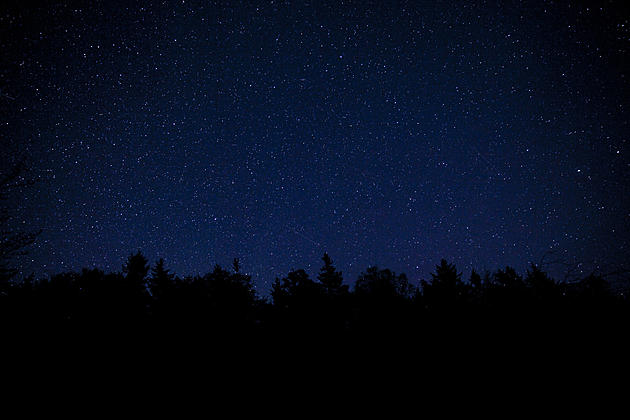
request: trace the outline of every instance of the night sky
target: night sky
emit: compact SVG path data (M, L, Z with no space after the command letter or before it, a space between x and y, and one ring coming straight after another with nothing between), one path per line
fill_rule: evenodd
M513 265L519 272L548 253L568 264L581 263L580 270L607 269L630 259L630 216L629 71L630 23L621 2L312 1L210 2L16 2L0 6L0 130L3 166L25 157L37 182L13 201L18 225L44 230L26 257L19 261L21 272L42 275L90 267L119 271L127 256L140 249L152 263L161 256L178 275L205 273L217 263L228 267L236 256L264 294L275 277L301 267L314 276L326 250L350 283L371 264L406 273L413 282L427 277L442 257L454 263L467 275L473 266L481 270ZM548 269L559 278L567 266L558 264Z

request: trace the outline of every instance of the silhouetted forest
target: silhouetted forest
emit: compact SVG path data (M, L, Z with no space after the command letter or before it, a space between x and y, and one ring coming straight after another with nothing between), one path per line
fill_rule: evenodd
M82 331L99 331L152 332L195 335L207 339L226 334L248 337L327 337L352 338L384 335L417 339L430 335L449 333L465 336L508 335L514 332L554 335L572 332L587 333L627 326L630 304L627 293L613 290L605 279L592 274L575 282L558 282L534 265L523 276L510 267L493 272L479 273L475 271L465 278L454 265L442 259L429 279L414 286L405 275L376 267L367 268L350 287L327 254L323 255L321 268L314 279L303 270L292 271L272 284L271 297L263 298L257 294L250 276L242 272L237 258L229 270L217 265L205 275L182 277L172 274L162 259L151 266L146 258L139 252L129 256L120 272L108 273L95 269L63 273L39 280L30 276L19 281L5 277L0 285L0 318L4 328Z
M328 254L323 255L320 269L314 278L301 268L274 280L268 298L259 294L250 275L244 273L237 258L229 269L217 265L205 275L180 277L170 271L162 258L151 265L141 252L130 255L119 272L106 273L98 269L84 269L80 272L66 272L43 278L18 278L14 263L36 239L41 231L24 229L13 221L7 205L0 208L1 239L0 244L0 327L4 333L16 332L23 335L78 339L87 336L130 338L176 337L202 343L218 343L220 338L231 337L279 342L296 339L381 340L386 338L424 344L446 342L470 343L494 343L511 338L536 342L603 337L625 337L630 317L630 300L625 288L613 287L604 276L593 274L571 281L556 281L536 264L520 275L511 266L492 272L462 274L454 264L442 259L428 279L414 285L404 274L370 266L355 279L345 279ZM5 203L10 195L32 183L23 162L19 163L0 177L0 201Z

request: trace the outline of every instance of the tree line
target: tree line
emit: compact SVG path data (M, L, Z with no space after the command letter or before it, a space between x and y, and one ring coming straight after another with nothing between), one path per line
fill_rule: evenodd
M129 256L121 272L106 273L98 269L84 269L79 272L67 272L40 279L30 276L19 281L6 278L0 283L0 322L4 328L65 328L77 330L122 329L126 331L153 331L202 334L230 334L265 337L312 335L317 336L363 336L375 333L404 336L449 331L470 334L527 330L550 333L557 331L600 329L605 326L627 326L630 303L627 293L614 291L603 277L592 274L574 282L556 281L534 264L522 275L510 267L480 274L474 270L466 279L455 265L442 260L428 279L415 286L402 274L376 267L367 268L352 285L346 282L328 254L323 255L321 268L314 279L301 268L273 281L270 297L264 298L257 293L251 276L242 272L238 258L229 270L218 265L205 275L180 277L170 272L162 258L151 266L141 252Z

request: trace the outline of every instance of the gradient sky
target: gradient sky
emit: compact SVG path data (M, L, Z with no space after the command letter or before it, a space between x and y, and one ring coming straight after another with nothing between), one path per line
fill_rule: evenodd
M315 275L326 250L350 282L371 264L406 273L412 281L427 277L441 257L456 263L467 276L471 267L493 269L510 264L522 272L529 261L539 261L548 251L566 264L581 263L582 272L616 266L630 258L630 152L628 133L630 24L620 2L311 1L141 2L116 1L16 3L0 6L0 129L3 165L26 156L37 182L14 201L17 222L45 230L19 265L23 273L47 274L93 266L117 272L129 254L140 249L153 263L160 256L179 275L205 273L216 263L228 266L236 256L263 293L274 278L300 267ZM547 267L560 277L566 266Z

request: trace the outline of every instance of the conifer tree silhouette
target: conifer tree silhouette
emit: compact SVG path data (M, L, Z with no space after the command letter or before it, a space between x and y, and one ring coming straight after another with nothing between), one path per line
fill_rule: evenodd
M129 256L123 268L124 278L119 285L120 292L116 298L118 302L120 321L122 321L126 318L132 321L141 321L146 315L148 310L150 294L147 281L147 277L150 267L146 258L139 250L137 253Z
M455 265L449 263L443 258L438 266L437 264L435 273L431 273L432 280L430 282L422 281L421 284L425 301L433 309L450 309L455 305L459 303L463 303L467 296L467 288L461 279L461 273L458 273Z
M171 274L164 266L164 261L162 257L156 263L155 267L151 268L150 288L152 296L158 299L163 296L167 295L174 285L174 274Z
M235 334L245 337L267 337L274 340L296 337L334 338L349 337L417 337L429 342L448 342L449 337L469 339L474 335L490 342L512 338L531 340L552 339L558 332L580 334L618 331L628 325L630 318L630 302L627 295L612 287L604 277L592 274L577 282L558 282L533 264L523 277L510 267L481 275L473 269L469 282L464 282L455 265L443 260L436 267L430 281L421 281L421 289L412 285L404 274L397 274L391 270L370 267L358 277L351 292L344 283L341 272L337 270L328 254L322 257L323 264L315 281L302 269L293 270L285 277L276 279L271 290L272 304L258 297L251 276L243 272L238 259L233 260L233 270L226 270L217 265L205 275L190 276L180 279L166 269L162 258L151 268L141 252L128 256L121 272L105 273L98 269L84 269L80 272L59 273L48 278L26 277L0 293L0 322L4 332L9 325L15 330L74 328L78 331L112 331L114 336L134 337L144 330L195 338L196 343L221 343Z
M125 277L127 285L132 293L138 296L145 296L148 292L148 286L147 277L150 267L147 260L139 250L137 253L129 256L127 261L123 268L123 272L126 276Z
M527 271L525 281L526 286L530 288L532 296L536 301L549 301L557 298L561 292L555 281L539 268L533 264L531 266Z
M271 294L275 311L277 327L284 328L288 328L295 333L299 331L305 332L314 330L321 326L321 316L324 300L324 296L321 284L314 282L303 269L290 271L287 276L281 279L276 279L273 284Z
M343 280L342 273L336 270L329 255L326 252L322 258L324 265L322 266L318 275L318 279L322 285L325 293L328 295L338 295L341 293L348 291L348 287L342 284Z
M311 307L317 303L321 294L321 286L314 282L303 269L290 271L285 278L275 280L272 286L272 290L271 294L275 305L281 308L290 309L296 309L300 307Z

